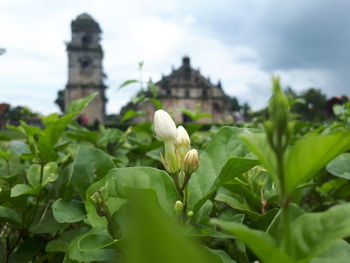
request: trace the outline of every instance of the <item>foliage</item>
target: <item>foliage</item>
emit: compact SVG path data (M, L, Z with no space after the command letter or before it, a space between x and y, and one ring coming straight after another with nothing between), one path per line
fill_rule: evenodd
M53 114L42 118L43 127L35 127L22 122L0 138L0 255L4 262L172 262L221 262L226 263L273 262L302 263L347 262L350 255L350 246L346 238L350 236L350 207L347 203L350 198L350 170L349 163L350 133L347 117L347 105L338 113L338 119L331 124L317 127L298 122L290 110L292 104L281 90L278 79L273 80L273 94L269 102L269 118L262 127L246 124L250 128L230 127L212 127L207 131L200 130L201 125L193 124L182 128L182 140L161 143L155 138L152 125L147 123L131 126L125 131L100 125L95 132L79 125L74 119L85 109L95 95L73 102L64 116Z

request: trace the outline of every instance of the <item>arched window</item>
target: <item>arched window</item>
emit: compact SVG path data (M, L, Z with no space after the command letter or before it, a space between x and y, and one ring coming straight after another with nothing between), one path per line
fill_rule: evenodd
M84 46L89 46L91 43L92 39L90 35L84 35L81 39L81 44Z
M205 89L203 89L202 92L202 97L208 97L208 91Z
M82 71L86 71L92 68L92 59L89 57L85 57L87 56L80 58L79 61L80 67Z

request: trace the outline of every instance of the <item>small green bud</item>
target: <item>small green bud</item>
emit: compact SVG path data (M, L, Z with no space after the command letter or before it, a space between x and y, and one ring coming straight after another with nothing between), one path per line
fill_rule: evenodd
M191 210L189 211L188 211L187 215L190 217L192 217L194 214L192 210Z
M182 202L178 200L178 202L177 200L174 206L174 209L177 214L182 213L184 206Z
M195 172L198 168L199 164L199 160L198 151L194 149L190 149L192 150L188 151L184 158L184 166L183 168L185 172L189 174Z
M281 134L285 132L287 127L287 125L289 118L289 102L287 97L281 89L280 86L279 79L277 78L273 78L273 94L269 102L269 113L270 119L274 128L275 129Z

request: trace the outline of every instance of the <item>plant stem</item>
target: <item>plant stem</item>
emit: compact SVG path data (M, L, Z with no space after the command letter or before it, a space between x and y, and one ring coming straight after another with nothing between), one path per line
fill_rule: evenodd
M102 207L103 210L104 214L108 222L108 228L109 232L113 238L113 239L117 239L117 232L116 234L113 225L113 221L112 216L110 212L106 202L100 190L99 189L98 193L101 199L100 205L101 203Z

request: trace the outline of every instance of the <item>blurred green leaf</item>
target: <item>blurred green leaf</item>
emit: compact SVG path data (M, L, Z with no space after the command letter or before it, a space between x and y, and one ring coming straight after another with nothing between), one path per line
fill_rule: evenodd
M233 222L229 222L216 219L212 219L210 222L218 226L224 230L230 232L238 238L245 242L250 249L264 262L269 263L292 263L294 262L289 256L279 249L274 239L269 235L262 231L254 230L247 227L241 224Z
M326 168L328 172L338 177L344 178L350 180L350 153L344 153L340 155L328 164Z
M84 219L85 217L85 212L84 207L82 203L74 200L68 201L66 201L62 199L58 199L52 204L54 218L60 223L71 223L78 222Z
M140 82L137 80L128 80L124 82L118 87L118 91L119 90L127 86L132 84Z
M157 196L162 207L167 213L171 214L175 213L173 208L175 203L179 198L176 188L172 179L165 171L160 170L148 167L128 167L126 168L117 168L110 171L107 176L106 180L108 183L108 188L112 196L123 198L127 196L129 188L152 189L156 192Z
M2 206L0 206L0 221L7 221L14 222L20 225L22 220L20 215L14 210L10 208Z

